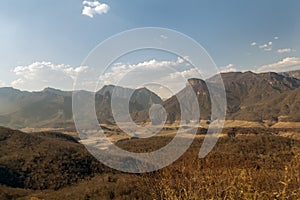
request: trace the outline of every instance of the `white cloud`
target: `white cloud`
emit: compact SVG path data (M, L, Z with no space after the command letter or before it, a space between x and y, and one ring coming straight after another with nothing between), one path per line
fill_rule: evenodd
M262 45L258 45L260 46L258 47L264 51L272 51L272 49L273 41L272 43L271 41L267 43Z
M149 75L154 72L158 75L158 73L162 71L166 71L166 67L168 69L176 67L185 66L187 66L187 62L183 59L179 57L178 57L176 61L159 61L154 59L152 60L141 62L136 64L116 63L111 69L111 71L104 74L100 76L100 81L101 81L105 84L115 84L124 77L129 75L133 72L142 74L146 75L145 73L149 72L148 76ZM160 74L160 75L164 75L162 74L164 73ZM138 77L134 77L132 78L136 78ZM143 78L147 78L149 77L145 77Z
M14 87L17 87L25 83L26 82L22 79L19 79L12 81L11 85Z
M110 6L104 3L101 3L97 1L91 2L93 1L83 1L83 3L82 3L84 6L82 11L82 15L84 15L88 16L92 18L97 14L105 14L109 11L110 7Z
M294 52L296 50L289 48L286 48L282 49L278 49L277 52L281 54L286 53Z
M268 44L262 44L264 45L260 45L259 48L262 49L269 47L268 46Z
M184 87L186 83L188 78L200 78L200 73L197 69L192 68L188 62L185 61L189 58L185 58L183 59L179 57L173 60L158 60L154 59L134 64L122 63L117 63L112 66L110 70L99 77L100 81L99 89L104 85L111 84L116 85L120 85L125 87L136 88L143 87L149 83L153 83L157 84L161 86L168 87L174 94ZM157 94L164 98L170 93L164 93L160 90L156 90Z
M252 46L256 46L260 49L264 51L272 51L272 47L274 43L272 42L274 41L270 41L268 42L267 42L263 44L259 44L259 46L256 42L252 42L251 45ZM274 40L280 39L278 37L274 37Z
M263 49L265 51L272 51L272 48L270 47Z
M185 77L183 78L187 79L197 77L197 74L201 73L198 69L194 68L192 68L187 70L181 71L179 73L179 71L172 73L169 75L169 78L174 79Z
M229 64L229 65L222 67L221 68L221 73L234 72L238 71L237 70L236 68L233 64Z
M0 87L2 87L6 85L6 83L4 81L0 80Z
M299 70L300 68L300 58L296 57L287 57L275 63L261 66L257 68L256 72L271 72L269 71L276 72L281 72L288 71Z
M35 90L39 90L43 88L48 86L53 87L64 89L72 89L73 81L78 73L87 71L89 67L82 66L75 68L68 65L60 64L54 64L50 62L36 62L26 66L18 66L13 69L13 71L18 78L18 79L12 82L12 86L17 87L22 89Z
M87 5L92 7L96 7L101 5L101 3L97 1L92 2L90 1L83 1L83 5Z

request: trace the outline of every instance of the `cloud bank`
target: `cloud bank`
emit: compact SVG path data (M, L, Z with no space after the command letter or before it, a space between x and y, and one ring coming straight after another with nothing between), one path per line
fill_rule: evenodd
M261 66L257 68L256 72L260 73L263 72L270 72L268 71L277 72L282 72L289 71L300 70L300 58L296 57L287 57L275 63Z
M88 70L88 67L82 66L74 68L68 65L62 64L54 64L50 62L35 62L31 64L26 66L19 66L15 67L12 71L17 77L17 79L11 82L11 86L19 88L29 90L39 90L48 86L53 87L64 89L72 89L73 84L73 80L74 80L78 73L83 72Z
M1 80L0 81L0 87L1 87L5 86L5 82Z
M107 72L101 76L100 77L100 81L101 81L105 84L115 84L120 80L126 76L131 77L126 79L132 80L130 79L133 78L137 79L136 74L138 74L151 77L151 74L155 75L159 77L164 76L167 74L171 74L166 72L164 71L171 71L168 69L173 68L187 66L188 64L182 58L178 57L177 60L173 61L166 60L164 61L159 61L154 59L147 61L141 62L136 64L118 63L117 63L112 67L110 72ZM148 77L144 77L142 78L146 78Z
M160 85L169 88L169 90L174 92L174 94L183 88L187 82L187 78L201 78L201 73L198 69L192 68L188 62L185 61L189 58L182 59L179 57L173 60L158 60L154 59L134 64L126 63L117 63L112 66L109 71L100 76L100 81L103 85L99 87L110 84L123 86L133 88L137 88L147 86L148 83ZM150 88L163 98L167 98L170 93L166 94L160 91L158 86L157 90Z

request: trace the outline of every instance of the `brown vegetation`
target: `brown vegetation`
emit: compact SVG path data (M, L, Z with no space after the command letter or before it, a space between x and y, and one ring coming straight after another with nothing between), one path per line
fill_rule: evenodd
M145 189L150 194L153 199L253 199L300 199L300 165L299 142L276 136L238 136L234 141L227 138L221 138L221 140L210 155L202 160L197 158L197 148L186 153L181 160L166 168L158 172L144 175Z
M173 199L300 199L300 150L299 131L294 129L293 134L280 130L277 135L273 130L252 128L250 129L236 129L236 138L221 137L213 151L204 159L198 159L199 148L203 142L203 137L197 137L189 149L181 158L171 165L156 172L138 175L122 173L108 168L96 161L87 153L83 146L76 142L71 137L56 133L49 133L27 134L6 129L1 129L1 150L0 165L2 170L6 167L7 171L2 171L0 191L0 199ZM138 152L152 151L161 147L168 143L173 138L167 134L148 139L124 140L117 143L121 147L128 150ZM9 177L2 176L9 170L14 173L15 179L5 180ZM202 128L199 133L203 133ZM251 134L254 130L256 134ZM15 185L11 183L21 183Z

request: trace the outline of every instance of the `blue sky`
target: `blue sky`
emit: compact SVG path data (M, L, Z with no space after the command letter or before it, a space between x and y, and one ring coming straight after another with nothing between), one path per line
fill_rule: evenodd
M45 0L41 1L35 0L27 0L25 1L2 1L0 8L0 67L0 86L12 86L27 90L39 90L46 86L59 87L63 89L71 89L72 79L84 59L93 48L104 40L113 35L129 29L152 26L173 29L183 33L193 38L205 48L220 69L224 71L243 71L247 70L260 71L278 71L300 69L300 0L253 0L249 1L233 0L224 1L220 0L168 1L154 0L150 1L142 0L119 1L115 0L101 0L96 4L100 6L97 12L89 10L90 16L82 14L84 6L94 8L87 3L83 4L83 0ZM63 68L61 82L51 85L51 77L57 77L58 66ZM35 80L38 76L42 80ZM54 69L55 73L49 76Z

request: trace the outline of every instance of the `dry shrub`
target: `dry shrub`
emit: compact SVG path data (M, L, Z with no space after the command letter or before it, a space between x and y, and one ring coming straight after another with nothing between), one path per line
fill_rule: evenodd
M212 156L217 152L212 152L213 155L201 160L189 154L190 157L185 157L172 165L157 172L143 175L143 180L140 185L141 189L148 194L154 199L176 200L195 199L195 200L202 199L300 199L300 158L299 147L293 149L291 153L294 157L281 168L270 168L262 165L258 167L246 166L239 166L235 164L217 167L212 167L216 157Z

